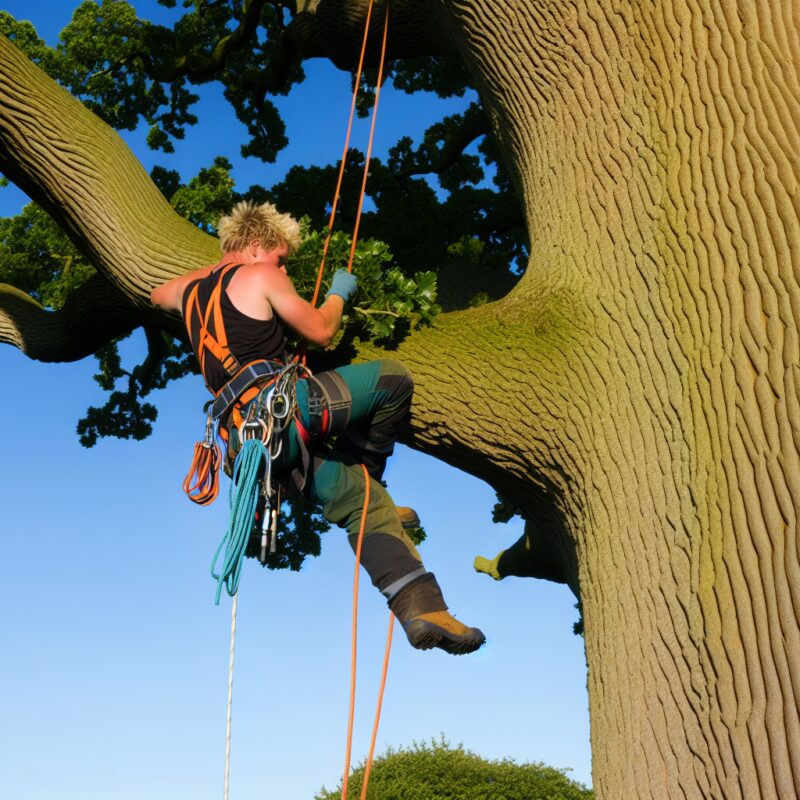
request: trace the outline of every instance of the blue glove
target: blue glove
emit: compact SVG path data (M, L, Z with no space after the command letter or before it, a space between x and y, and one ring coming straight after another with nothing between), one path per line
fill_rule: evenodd
M357 286L357 280L355 275L344 269L339 269L334 274L331 287L326 294L326 298L332 295L337 295L341 297L346 304L356 292Z

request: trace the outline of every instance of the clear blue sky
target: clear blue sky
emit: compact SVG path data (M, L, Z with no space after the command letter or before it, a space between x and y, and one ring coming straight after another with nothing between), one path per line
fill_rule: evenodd
M0 561L4 568L5 601L0 608L0 796L20 800L79 797L83 800L208 800L221 797L230 604L215 607L208 565L226 524L226 489L213 507L200 510L185 499L179 487L201 428L205 391L199 378L185 378L161 392L154 436L142 443L106 440L90 451L79 446L74 426L89 404L102 403L102 393L93 381L94 359L70 365L43 365L6 346L0 349L0 418L4 419L6 456L0 465ZM574 778L590 783L586 673L582 640L572 634L575 600L564 586L512 578L498 584L471 569L475 554L491 556L521 535L521 524L492 525L490 513L495 496L486 484L430 458L400 447L387 476L396 501L418 508L430 537L421 550L429 568L437 574L454 613L487 632L488 645L476 654L460 658L411 650L399 630L393 649L377 751L443 735L487 757L543 762L572 769ZM269 572L248 561L241 582L234 702L231 793L233 800L309 800L323 784L331 789L341 777L348 695L352 554L341 531L333 530L323 537L323 552L299 573ZM189 178L220 153L232 159L239 186L273 183L294 163L331 163L339 156L349 100L349 78L322 61L310 67L310 79L288 98L278 98L292 143L273 166L238 158L239 125L220 103L220 91L205 91L198 125L172 158L146 150L141 133L125 137L146 167L164 163ZM359 680L354 763L366 755L388 616L384 602L366 581L362 581ZM404 133L418 140L427 125L466 103L407 96L389 90L383 96L375 153L380 156ZM69 18L73 2L3 2L1 7L19 18L31 18L51 44ZM0 191L0 214L16 213L26 199L13 186ZM137 5L167 20L171 13L149 0ZM142 354L137 338L125 347L131 363ZM367 124L362 120L354 145L363 147Z

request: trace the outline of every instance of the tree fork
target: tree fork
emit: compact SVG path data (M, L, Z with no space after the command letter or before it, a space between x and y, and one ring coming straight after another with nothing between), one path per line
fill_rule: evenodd
M19 186L42 203L69 232L78 247L124 298L128 299L143 324L156 324L180 336L180 321L150 307L149 292L156 285L173 276L212 262L218 257L218 240L196 229L171 208L118 135L36 67L5 38L0 38L0 167ZM474 326L493 319L492 311L487 307L467 315L468 322L462 321L460 312L441 315L438 330L425 329L411 334L398 353L417 366L417 400L423 413L435 409L437 437L423 433L411 437L417 447L479 475L487 473L482 461L491 448L472 446L470 439L484 437L482 413L469 409L469 397L483 392L480 360L475 361L475 381L469 385L458 379L459 398L467 403L457 435L451 433L452 420L441 417L440 395L443 370L430 368L436 349L452 341L452 332L440 340L444 330L472 330L474 354L479 353L480 332ZM491 467L491 482L501 487L510 480L518 487L530 486L529 462L504 457ZM386 352L364 345L362 357L386 356ZM421 421L416 424L420 432L434 430ZM516 353L509 351L509 359L516 360Z

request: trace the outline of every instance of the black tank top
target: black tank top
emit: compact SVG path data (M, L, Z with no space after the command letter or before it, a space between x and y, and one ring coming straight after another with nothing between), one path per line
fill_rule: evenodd
M220 306L231 352L242 366L250 362L264 359L274 361L283 360L286 342L284 323L274 311L271 320L258 320L243 313L235 307L227 294L227 287L240 265L229 270L222 279L222 290L220 298ZM220 279L221 269L217 269L205 277L191 282L185 290L182 301L183 314L186 320L186 304L192 289L198 285L198 301L202 314L206 311L212 293ZM232 377L215 358L206 358L204 378L209 387L216 393Z

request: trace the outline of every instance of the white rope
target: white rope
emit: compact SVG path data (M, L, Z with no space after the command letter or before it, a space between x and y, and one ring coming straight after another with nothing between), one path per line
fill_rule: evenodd
M225 766L224 779L224 800L229 800L230 755L232 700L236 623L238 595L238 591L233 597L231 616L231 624L228 677L228 687L226 729Z

